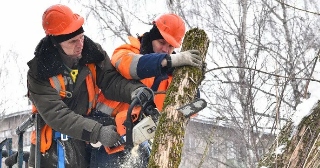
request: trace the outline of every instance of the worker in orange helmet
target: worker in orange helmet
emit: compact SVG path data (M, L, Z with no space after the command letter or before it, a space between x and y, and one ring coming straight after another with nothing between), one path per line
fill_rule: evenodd
M111 62L124 77L128 79L138 79L140 80L154 91L157 92L166 91L172 79L172 73L175 67L189 65L191 66L202 67L203 63L198 50L190 50L182 52L175 52L174 49L180 47L186 31L185 24L182 18L175 14L169 13L171 14L163 14L153 22L153 26L150 31L137 38L129 37L130 44L125 44L115 49L111 58ZM157 94L155 97L155 102L158 108L161 112L165 95L165 94Z
M42 19L42 25L46 35L45 37L41 39L35 50L33 59L28 62L29 70L27 76L28 95L33 105L33 112L39 114L43 120L38 128L41 128L41 132L40 143L36 144L40 146L41 155L38 159L35 154L35 134L33 133L30 151L29 166L34 167L40 161L39 167L52 168L85 168L89 167L90 155L88 151L91 147L87 144L99 142L105 146L113 146L120 138L113 123L106 125L90 118L95 108L99 91L105 96L113 100L129 103L137 96L136 93L143 93L150 94L150 90L138 81L125 79L112 65L107 54L100 45L92 41L89 37L85 36L83 27L84 18L73 12L68 6L58 4L49 7L43 14Z
M124 77L128 79L138 79L155 92L165 92L169 86L172 79L172 73L175 67L184 66L193 66L203 68L203 63L198 50L190 50L182 52L175 52L174 49L180 47L186 31L185 24L182 18L175 14L170 13L162 15L155 20L152 27L149 32L146 32L137 38L129 36L130 44L124 44L115 49L111 58L111 62ZM99 148L92 151L92 156L94 161L91 162L91 167L121 167L120 164L125 164L128 151L123 151L113 154L108 154L103 148ZM115 103L114 101L106 99L103 95L99 95L97 106L97 109L105 113L114 117L120 112L128 110L128 105L124 105L124 103ZM140 159L135 163L128 163L136 165L133 167L146 167L150 153L149 153L142 149L140 152ZM160 111L162 110L165 97L165 93L155 95L155 102L156 106ZM142 144L144 148L149 145Z

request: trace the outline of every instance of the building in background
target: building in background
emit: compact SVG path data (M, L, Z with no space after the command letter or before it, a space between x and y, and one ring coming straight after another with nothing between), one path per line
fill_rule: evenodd
M23 111L6 115L3 116L3 119L1 119L0 134L0 141L2 141L7 138L12 138L12 149L16 151L18 148L18 136L16 133L16 129L25 121L29 118L31 114L31 110L25 110L27 111ZM24 150L29 150L30 144L30 134L32 130L32 128L29 128L24 134L23 144L24 146Z
M243 131L237 130L233 127L226 123L222 124L215 123L197 119L191 119L188 124L186 131L185 140L180 168L199 168L197 167L206 168L246 168L247 166L249 155L246 151L248 146L245 142L246 140ZM257 142L256 148L251 150L257 151L251 153L251 158L258 158L250 160L254 163L252 164L257 164L259 159L261 159L273 142L276 137L269 134L257 134L251 135L256 137Z
M5 142L7 138L11 138L12 140L12 145L11 143L13 153L17 151L18 151L18 141L19 137L16 133L16 129L25 121L31 116L31 110L25 110L27 111L22 111L14 113L11 113L7 115L3 115L0 119L1 122L0 127L0 142ZM28 152L30 147L30 138L31 132L33 128L32 127L28 129L23 133L23 151L24 151ZM2 148L2 153L8 153L7 147L5 144ZM3 158L2 161L2 167L6 167L5 163L4 165L5 158Z

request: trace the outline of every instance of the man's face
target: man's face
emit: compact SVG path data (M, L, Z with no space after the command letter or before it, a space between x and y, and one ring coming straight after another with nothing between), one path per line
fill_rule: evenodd
M84 34L82 33L66 41L60 43L61 46L63 50L68 56L79 57L81 56L82 48L83 50Z
M158 40L154 40L152 41L153 51L156 53L163 53L172 54L173 50L174 52L174 47L167 42L166 40L162 39L156 39Z

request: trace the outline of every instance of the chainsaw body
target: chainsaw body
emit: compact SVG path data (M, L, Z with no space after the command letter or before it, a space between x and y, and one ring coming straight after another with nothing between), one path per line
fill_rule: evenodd
M132 130L131 135L127 135L127 128L124 123L127 122L128 116L127 118L128 113L127 111L123 111L118 113L115 117L115 120L117 131L121 137L120 141L117 142L114 146L110 147L105 147L106 150L108 154L111 154L119 152L124 150L126 145L127 140L126 142L128 136L132 136L132 140L133 146L139 145L140 144L151 139L155 136L156 127L158 118L160 115L158 111L155 107L151 106L147 107L149 108L144 108L139 106L135 106L132 110L131 115L131 123L133 126ZM149 111L152 110L152 112Z

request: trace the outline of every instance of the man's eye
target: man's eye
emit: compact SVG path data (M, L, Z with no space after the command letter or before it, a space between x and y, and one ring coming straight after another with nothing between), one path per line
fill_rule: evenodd
M79 40L72 40L71 43L75 43Z

